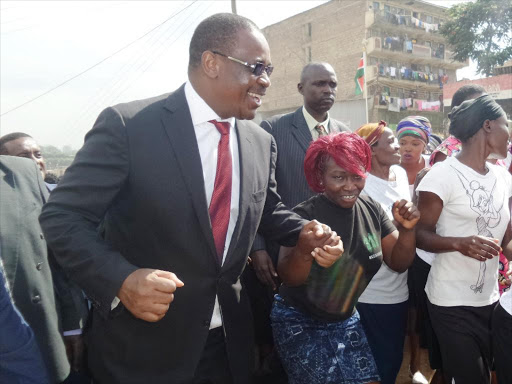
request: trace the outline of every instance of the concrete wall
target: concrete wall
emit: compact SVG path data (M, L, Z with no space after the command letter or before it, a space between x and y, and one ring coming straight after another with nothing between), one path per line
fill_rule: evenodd
M300 73L302 69L309 61L324 61L330 63L335 69L339 81L337 101L362 98L354 96L355 83L354 78L362 51L362 41L365 35L365 29L364 20L366 8L366 1L356 0L335 0L265 28L264 32L270 46L272 62L275 68L271 78L272 84L265 97L264 104L260 109L262 115L269 111L293 110L302 104L302 97L298 92L296 86L300 79Z

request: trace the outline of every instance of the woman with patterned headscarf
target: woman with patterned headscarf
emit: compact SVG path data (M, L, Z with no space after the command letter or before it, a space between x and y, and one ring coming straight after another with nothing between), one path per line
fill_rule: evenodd
M431 124L427 118L420 116L408 116L400 121L397 126L396 132L400 148L401 160L400 165L406 170L409 182L409 186L411 197L415 180L418 172L427 166L428 162L422 155L428 143L431 132Z
M498 258L501 248L507 259L512 260L512 236L509 206L512 194L512 178L505 168L486 162L489 157L500 159L506 158L509 135L508 125L504 111L488 94L466 101L451 111L450 133L461 141L461 150L457 155L435 165L423 179L418 186L421 217L417 235L418 247L437 254L432 263L425 290L428 299L427 304L433 328L438 338L445 375L457 383L478 384L490 384L490 370L493 362L490 325L493 311L499 298L497 279L498 271ZM510 366L510 353L507 357Z
M374 356L381 379L381 384L394 384L402 364L404 344L406 332L409 293L407 282L408 271L400 273L394 271L383 262L379 270L370 282L358 300L357 309L361 317L361 321ZM396 200L410 200L407 175L404 169L399 165L400 159L399 146L392 130L388 128L385 120L378 123L365 124L354 132L361 137L371 146L371 169L367 177L362 194L366 195L378 202L391 220L393 220L392 206Z
M396 132L400 147L401 160L400 164L406 171L408 180L410 197L414 202L414 187L417 176L419 172L428 166L428 157L424 155L428 144L431 133L431 125L429 120L422 116L408 116L400 121L397 126ZM409 368L413 384L424 384L429 382L421 371L420 339L425 335L422 331L421 312L418 307L421 303L420 299L414 289L416 282L416 271L413 270L418 259L425 260L431 260L435 255L418 248L417 247L416 252L418 257L416 257L408 275L410 292L409 301L409 327L408 339L410 346L410 357Z

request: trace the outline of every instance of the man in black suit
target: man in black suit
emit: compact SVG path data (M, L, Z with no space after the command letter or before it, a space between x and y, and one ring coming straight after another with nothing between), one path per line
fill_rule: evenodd
M261 219L265 235L284 244L297 243L307 259L314 247L329 242L340 245L339 238L326 227L314 222L308 223L285 208L276 192L274 174L276 150L273 138L247 119L252 119L270 82L271 67L269 47L262 33L250 20L231 14L218 14L201 21L190 42L189 81L173 93L111 107L101 113L79 152L43 210L40 220L50 245L56 252L60 263L81 286L93 303L92 326L86 333L90 369L95 381L101 383L248 383L252 330L248 300L239 280ZM103 224L102 236L98 236L96 229L101 220Z

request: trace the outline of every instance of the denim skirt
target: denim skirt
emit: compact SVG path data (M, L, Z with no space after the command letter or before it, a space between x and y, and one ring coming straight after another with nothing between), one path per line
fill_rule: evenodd
M348 319L338 322L327 322L316 319L305 313L287 304L280 295L276 295L271 315L273 333L276 346L289 379L289 384L318 384L335 383L360 384L380 381L376 365L357 311Z

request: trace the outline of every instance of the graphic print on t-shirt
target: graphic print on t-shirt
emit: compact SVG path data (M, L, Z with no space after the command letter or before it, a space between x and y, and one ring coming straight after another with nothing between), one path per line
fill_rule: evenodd
M366 236L363 236L363 242L369 253L370 252L371 253L368 258L371 260L372 259L382 256L382 252L380 250L380 241L376 235L376 234L371 233ZM374 251L376 250L379 249L379 251L375 253Z
M477 180L469 181L462 173L452 166L464 188L470 201L470 207L478 216L476 220L478 235L493 238L494 237L490 229L494 228L499 225L501 218L500 212L503 206L503 199L497 199L496 201L501 201L501 205L497 207L494 204L494 198L493 194L495 190L497 179L495 179L493 186L490 190L486 190L484 186ZM485 279L486 267L486 260L480 262L479 274L476 283L469 287L476 293L482 293Z

